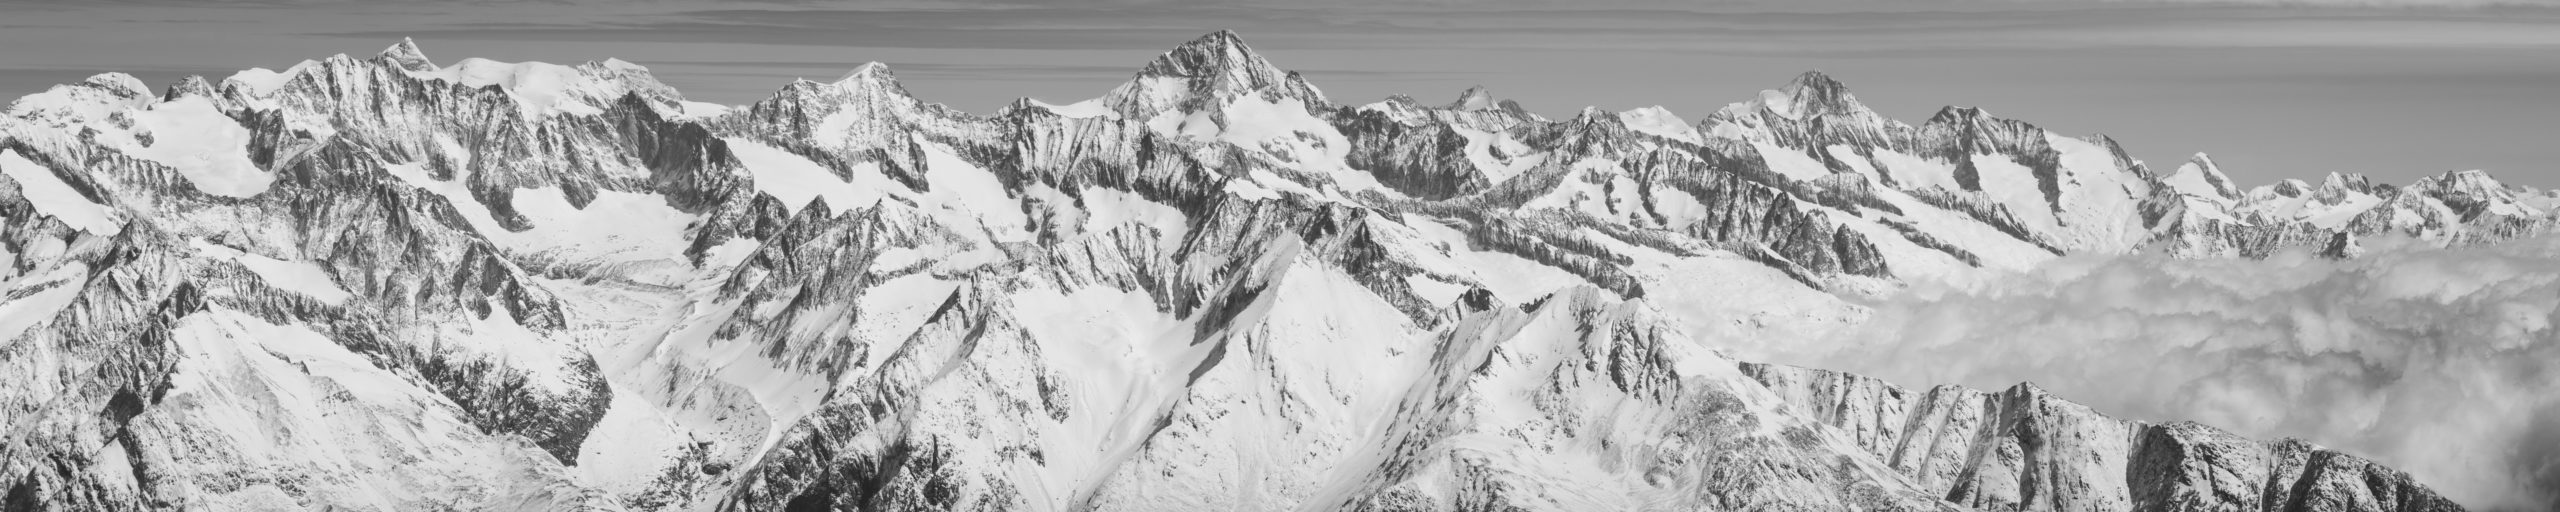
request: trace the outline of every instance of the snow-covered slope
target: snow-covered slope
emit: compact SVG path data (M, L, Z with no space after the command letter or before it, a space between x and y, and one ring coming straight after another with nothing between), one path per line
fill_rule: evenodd
M1809 377L1736 361L1862 318L1852 299L1918 280L1967 280L2068 254L2165 248L2197 256L2250 255L2396 230L2470 244L2548 230L2554 199L2465 172L2397 189L2350 177L2242 191L2207 160L2155 176L2105 138L2075 138L1956 107L1917 127L1878 117L1832 79L1815 73L1689 124L1660 107L1547 119L1477 88L1442 106L1403 98L1342 106L1224 31L1175 48L1099 98L1060 106L1027 100L984 116L917 101L886 66L866 63L833 82L798 81L749 106L692 103L629 62L436 64L405 40L372 58L333 57L211 81L192 77L158 93L113 73L15 101L0 125L0 374L26 377L0 386L0 478L10 510L164 509L891 510L2148 510L2218 484L2184 473L2127 470L2185 461L2177 447L2201 442L2293 462L2288 501L2389 494L2415 510L2458 510L2407 477L2355 460L2362 479L2314 479L2347 458L2293 444L2238 441L2200 427L2119 422L2036 391L1953 391L1942 401L1847 376ZM2058 452L2036 432L2065 432L2092 440ZM1813 400L1865 392L1852 408Z

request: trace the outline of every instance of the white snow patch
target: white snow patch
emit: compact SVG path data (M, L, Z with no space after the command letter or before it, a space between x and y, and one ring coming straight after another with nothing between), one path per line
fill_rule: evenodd
M1693 144L1703 143L1703 137L1683 119L1659 105L1629 110L1619 114L1621 121L1628 127L1637 131L1675 140L1683 141Z
M880 172L876 163L866 162L856 165L850 182L839 177L832 171L802 156L752 140L732 137L724 139L734 155L752 173L756 189L781 201L795 212L809 204L811 200L823 197L831 209L838 212L870 206L889 196L908 196L914 194L903 185Z
M26 330L50 320L61 310L74 300L85 287L82 279L86 278L88 267L81 262L67 262L44 274L25 276L5 284L6 295L17 297L0 302L0 347L17 341ZM50 287L30 294L19 296L25 290L37 287Z
M19 193L29 201L37 212L55 218L76 229L103 236L111 236L120 232L122 225L118 213L104 205L92 202L54 175L50 169L24 158L13 149L0 151L0 172L19 184Z
M572 469L582 482L617 495L630 495L645 491L670 466L674 465L692 439L660 408L636 390L616 389L603 419L599 420L582 445L577 466Z
M1794 109L1797 98L1785 91L1773 90L1761 90L1759 103L1771 112L1788 119L1799 119L1802 114Z
M2150 195L2149 182L2131 171L2119 168L2113 150L2090 141L2047 133L2048 144L2059 154L2058 197L2064 209L2063 217L2057 220L2066 231L2059 239L2073 249L2087 249L2108 252L2120 252L2147 240L2151 234L2139 222L2139 200Z
M252 197L267 190L275 178L252 162L245 150L252 139L250 132L225 115L206 98L191 95L173 101L165 102L135 113L138 128L150 134L153 140L145 146L125 148L133 155L174 168L199 190L215 195L229 197Z
M1832 172L1826 165L1803 152L1762 140L1754 140L1750 142L1762 156L1764 161L1770 170L1793 180L1800 181L1808 181L1828 177Z
M2317 206L2316 209L2306 209L2303 220L2316 227L2327 230L2340 230L2356 218L2384 201L2380 198L2372 195L2350 191L2337 204L2319 205L2308 204L2305 206ZM2514 205L2500 202L2497 206L2513 207ZM2515 213L2498 212L2510 215Z
M472 196L462 175L452 180L433 180L419 163L384 164L386 171L410 184L444 197L478 233L503 248L543 260L577 263L607 263L653 261L687 261L682 251L689 245L687 229L696 217L674 209L661 196L600 189L583 210L572 205L559 187L516 189L511 196L511 204L533 227L518 233L499 226L489 209ZM659 275L654 278L677 279L675 275ZM680 269L661 269L676 273Z
M1692 194L1672 187L1658 187L1651 192L1654 202L1652 206L1653 212L1662 216L1665 222L1665 226L1676 229L1685 227L1706 217L1711 210Z
M1969 157L1978 173L1977 182L1992 201L2004 205L2030 230L2037 233L2057 233L2059 224L2051 205L2047 202L2032 170L2016 162L2008 156L1995 154L1970 154Z
M1308 114L1306 105L1297 98L1284 98L1276 102L1248 95L1222 107L1223 123L1205 111L1179 117L1167 113L1160 115L1150 124L1161 131L1198 139L1217 140L1291 164L1304 172L1320 176L1333 185L1331 189L1319 190L1258 169L1248 175L1259 189L1338 202L1351 202L1342 194L1364 190L1375 190L1388 195L1401 195L1385 187L1368 173L1348 166L1346 160L1350 147L1349 140L1329 124ZM1260 190L1245 188L1237 192L1259 194Z
M853 327L855 338L867 344L866 361L860 368L873 369L882 368L886 361L909 337L917 332L960 286L959 282L936 278L927 272L902 276L874 284L856 300L856 309L859 316ZM854 382L858 374L849 371L839 380L839 385ZM875 269L881 267L875 259Z
M557 186L515 190L511 201L517 212L527 217L534 227L524 232L482 232L503 246L541 256L584 262L659 260L683 260L682 250L688 245L686 229L695 217L672 208L659 196L601 189L585 209L575 208Z
M466 312L464 322L440 324L435 338L438 346L485 356L509 368L523 371L532 383L554 392L567 392L576 389L576 383L570 382L571 364L577 354L577 350L525 328L508 307L493 307L487 317L472 317Z
M923 203L930 209L935 209L953 226L983 226L997 237L997 241L1018 241L1029 239L1028 218L1020 201L1009 192L994 174L961 158L947 146L915 134L915 142L925 152L924 171L929 191L922 195Z
M1096 98L1065 105L1054 105L1034 99L1030 100L1033 105L1043 108L1062 117L1073 119L1102 118L1113 119L1119 119L1120 115L1103 104L1101 98Z
M707 119L725 114L732 108L726 105L714 103L695 101L683 101L678 104L680 110L679 117L686 119Z
M1088 232L1102 232L1128 223L1150 227L1158 231L1160 239L1169 244L1178 244L1187 232L1189 220L1187 215L1172 206L1152 201L1133 193L1103 187L1086 187L1081 191L1086 214L1082 228Z
M1868 177L1871 181L1881 179L1878 171L1867 158L1860 155L1855 148L1842 144L1836 144L1824 148L1832 157L1846 164L1855 173Z
M1281 194L1268 188L1263 187L1249 179L1228 179L1222 190L1226 193L1250 200L1268 200L1280 198Z
M1884 148L1874 148L1872 154L1875 160L1898 186L1906 190L1925 190L1933 188L1951 192L1962 191L1953 176L1953 165Z
M2211 165L2210 160L2200 155L2193 161L2183 164L2161 182L2172 190L2184 195L2202 198L2226 204L2232 199L2224 195L2223 188L2215 185L2208 173L2218 173L2218 170L2210 170L2204 165ZM2204 162L2201 166L2197 161Z
M397 510L448 508L461 509L549 510L579 508L565 501L582 500L558 465L519 438L491 436L459 419L451 402L367 361L310 328L294 324L276 325L243 313L218 307L180 319L171 336L180 356L166 400L135 421L152 426L136 431L187 447L165 454L175 462L155 466L182 480L233 478L252 482L236 489L200 493L207 508L225 510L326 509ZM295 481L290 492L270 482ZM303 480L314 473L344 476Z
M1471 287L1466 285L1451 283L1419 274L1405 276L1408 285L1415 294L1432 305L1444 307L1454 303L1456 299Z
M1515 302L1545 295L1566 287L1588 284L1585 280L1566 271L1511 254L1473 249L1464 232L1429 218L1406 223L1425 239L1445 245L1451 259L1474 271L1476 280L1504 301Z
M261 97L270 95L301 74L310 67L316 65L317 61L305 60L282 71L276 71L263 68L253 68L237 72L224 80L225 84L234 84L245 89L248 95L254 97Z
M1469 141L1464 152L1480 173L1484 174L1489 183L1500 183L1544 163L1547 157L1545 153L1527 154L1529 149L1502 133L1490 133L1461 126L1452 125L1451 129ZM1502 158L1495 155L1495 151L1501 151Z
M327 271L314 263L300 260L281 260L197 239L190 242L200 252L213 257L236 261L266 281L270 286L305 295L329 304L341 304L353 295L337 284Z
M422 163L386 163L383 167L386 172L413 186L445 198L474 230L486 234L507 232L498 225L486 207L473 197L462 179L445 180L439 181L430 176Z
M1110 476L1092 470L1102 462L1122 457L1147 440L1155 427L1153 420L1168 401L1183 396L1183 378L1212 345L1194 345L1190 324L1157 311L1154 301L1144 293L1096 285L1068 291L1035 288L1018 291L1010 299L1022 330L1043 347L1044 362L1059 374L1073 377L1059 382L1071 411L1085 411L1049 427L1040 436L1052 470L1039 472L1038 490L1084 489Z

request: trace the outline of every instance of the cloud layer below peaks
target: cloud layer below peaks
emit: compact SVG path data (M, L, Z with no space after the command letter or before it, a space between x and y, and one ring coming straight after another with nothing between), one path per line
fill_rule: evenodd
M2548 236L2489 246L2443 249L2406 241L2369 241L2364 257L2344 261L2291 253L2264 260L2178 259L2157 255L2066 257L2032 272L1963 285L1924 284L1873 303L1872 319L1812 346L1797 359L1910 385L1950 383L1997 389L2025 380L2117 416L2146 420L2195 420L2259 438L2297 437L2391 464L2475 509L2560 509L2560 354L2560 237Z

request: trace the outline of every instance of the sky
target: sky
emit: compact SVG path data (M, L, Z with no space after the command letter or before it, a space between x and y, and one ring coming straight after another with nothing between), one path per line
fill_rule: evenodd
M2560 188L2560 151L2551 120L2560 120L2560 0L2304 0L2215 2L2180 0L1857 0L1723 1L1579 0L1228 2L1073 0L1042 2L760 2L705 0L632 2L427 0L386 5L340 1L0 0L0 97L12 98L109 70L132 73L159 87L191 73L218 79L248 67L280 68L337 53L368 55L410 36L441 64L467 57L573 63L612 57L644 64L695 100L738 105L760 99L794 78L831 79L866 61L886 62L918 97L985 114L1021 96L1062 103L1098 96L1162 51L1210 31L1232 28L1275 64L1304 73L1338 103L1360 104L1401 93L1436 103L1477 84L1544 114L1563 117L1591 105L1614 111L1660 104L1692 121L1812 69L1827 72L1886 115L1917 124L1945 105L1974 106L2071 135L2109 134L2153 166L2172 167L2203 151L2244 184L2351 171L2398 183L2453 170L2485 169L2515 184Z

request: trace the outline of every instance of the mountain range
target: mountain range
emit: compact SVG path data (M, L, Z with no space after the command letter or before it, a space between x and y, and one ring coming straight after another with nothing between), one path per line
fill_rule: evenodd
M800 80L749 106L690 102L635 63L434 62L406 40L370 58L340 56L160 88L112 72L16 100L0 123L0 406L0 510L1653 510L2462 511L2408 473L2299 439L2251 440L2203 424L2116 419L2028 384L1988 391L1748 361L1737 342L1858 322L1857 298L2033 267L2066 255L2159 252L2185 258L2261 258L2290 251L2353 259L2366 237L2406 237L2437 245L2493 243L2552 231L2560 196L2463 171L2392 186L2351 174L2243 188L2201 154L2171 169L2146 167L2107 137L2069 137L1973 108L1948 107L1916 126L1878 116L1833 78L1814 72L1691 122L1658 108L1547 118L1476 88L1445 104L1400 97L1343 104L1221 31L1167 51L1101 97L1062 105L1026 99L985 115L918 101L885 65L866 64L831 82Z

